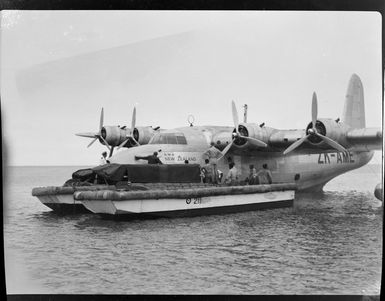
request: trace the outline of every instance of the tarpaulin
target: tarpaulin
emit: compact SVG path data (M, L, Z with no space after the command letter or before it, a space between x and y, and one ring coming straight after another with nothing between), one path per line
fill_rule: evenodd
M105 165L96 167L91 170L99 177L103 179L110 184L114 184L120 181L128 181L134 183L200 183L200 168L199 164L177 164L169 165L129 164L107 164Z

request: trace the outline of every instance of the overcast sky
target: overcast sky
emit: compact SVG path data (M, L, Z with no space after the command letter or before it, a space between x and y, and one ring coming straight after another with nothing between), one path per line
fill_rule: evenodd
M382 121L381 14L373 12L337 12L219 11L2 11L1 30L1 99L3 139L6 165L95 165L105 147L98 143L86 148L91 140L73 135L79 132L97 131L101 107L105 110L105 125L130 125L133 106L137 105L137 125L151 125L172 128L188 125L186 116L194 114L196 125L232 125L231 100L235 100L241 118L243 104L248 103L248 120L281 129L304 128L311 119L310 110L313 90L317 92L319 117L341 118L348 82L353 73L359 74L364 86L367 127L380 127Z

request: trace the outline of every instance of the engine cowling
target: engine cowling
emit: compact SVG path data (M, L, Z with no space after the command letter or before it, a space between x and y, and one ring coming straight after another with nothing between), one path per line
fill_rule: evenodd
M106 141L110 146L119 146L126 138L126 129L123 129L117 126L103 126L101 130L101 135ZM102 139L99 139L100 143L105 144Z
M238 132L243 136L257 139L268 144L269 138L273 131L273 129L266 127L260 127L259 125L252 123L243 123L238 125ZM233 144L234 146L239 148L252 147L259 147L252 141L254 140L245 140L247 139L241 137L237 137L236 131L234 128L233 133L233 138L234 142Z
M147 127L136 127L134 130L134 131L133 135L135 139L140 145L147 144L157 131L155 130L150 126L145 126Z
M126 140L127 140L127 137L131 136L131 129L118 127L119 126L104 126L101 130L101 135L107 142L111 146L118 146ZM134 128L133 132L133 136L138 143L142 145L147 144L154 134L155 130L152 127L148 126L146 127L138 127ZM130 138L124 146L127 147L131 147L136 145L135 141ZM99 139L100 143L105 144L102 139Z
M344 146L348 145L346 138L347 127L343 123L339 123L332 119L317 119L315 126L318 134L325 136L335 141ZM325 144L321 138L315 135L309 135L308 141L310 144L319 146ZM312 122L310 122L306 129L306 135L309 134L312 128Z

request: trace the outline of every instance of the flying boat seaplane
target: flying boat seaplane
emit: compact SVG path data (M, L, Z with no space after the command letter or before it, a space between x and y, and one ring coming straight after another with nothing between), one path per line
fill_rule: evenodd
M234 102L232 102L232 111L234 127L218 126L190 126L154 132L148 144L122 150L116 153L109 159L111 163L125 164L144 164L143 160L136 158L150 155L157 151L163 164L179 164L187 160L191 163L204 164L208 149L213 146L221 153L217 158L217 168L225 174L229 171L229 162L234 162L242 177L246 178L249 172L249 165L253 164L258 170L265 162L272 173L273 183L295 182L299 190L320 191L328 181L341 174L360 167L368 163L374 155L373 150L382 150L382 128L366 128L364 103L363 86L359 77L354 73L349 82L342 118L338 119L326 118L318 118L318 106L316 92L313 93L311 108L311 121L304 129L282 130L268 127L263 124L250 123L246 122L239 123L237 110Z
M102 144L106 146L109 150L109 157L113 156L114 149L116 146L118 150L122 147L128 148L145 144L147 144L154 134L158 131L160 131L160 127L145 126L135 127L136 119L136 109L134 106L131 123L131 128L127 128L127 126L104 126L104 108L101 109L100 120L98 132L94 132L78 133L75 135L88 138L93 138L93 140L89 143L87 147L90 147L97 139Z
M245 106L244 122L239 123L238 114L234 100L232 104L232 114L234 127L224 126L195 126L190 118L188 126L172 129L153 129L149 127L135 127L136 113L134 108L131 127L103 126L103 108L101 113L99 131L95 133L77 134L94 140L87 146L91 146L97 139L110 149L109 164L90 169L77 171L69 181L92 176L90 182L83 186L65 185L61 187L50 187L34 188L32 194L40 199L43 204L55 210L78 207L99 214L114 216L149 215L164 216L179 216L205 214L217 214L221 212L235 212L266 208L289 206L293 203L295 190L306 191L320 191L328 181L341 174L360 167L369 162L373 156L375 150L382 150L382 132L380 128L365 128L365 120L363 86L359 77L353 73L348 86L342 119L318 118L318 108L317 95L313 92L311 108L311 120L304 129L284 130L267 127L264 123L260 124L247 122L247 106ZM264 185L238 185L232 181L229 186L215 184L208 187L201 183L200 169L208 158L222 173L227 174L231 165L235 164L241 182L248 176L250 164L260 170L266 163L272 174L272 184ZM148 165L149 158L156 152L162 164ZM103 185L93 185L95 174L106 180ZM376 188L376 196L382 193L382 188ZM113 153L114 147L119 147L119 151ZM126 186L119 188L121 182Z

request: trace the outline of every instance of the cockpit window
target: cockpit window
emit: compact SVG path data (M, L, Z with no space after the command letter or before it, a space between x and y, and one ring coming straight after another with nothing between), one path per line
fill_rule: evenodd
M177 140L175 135L166 135L167 140L167 144L177 144Z
M187 144L187 142L185 136L182 134L177 134L176 136L177 144Z
M187 144L186 138L185 137L183 133L161 133L156 135L155 135L151 141L150 140L149 144Z
M159 139L159 143L162 144L167 144L167 137L164 135L160 135Z

